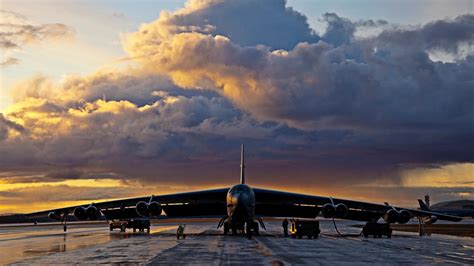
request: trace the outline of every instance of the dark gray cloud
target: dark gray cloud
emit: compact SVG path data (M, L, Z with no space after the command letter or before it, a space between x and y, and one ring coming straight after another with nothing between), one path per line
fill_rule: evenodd
M326 31L322 37L324 41L334 45L339 46L350 42L356 30L356 26L353 22L348 19L339 17L336 13L324 13L323 16L323 21L327 22L327 27Z
M309 26L306 16L285 5L286 0L262 0L258 1L248 0L229 0L227 1L207 1L190 3L188 9L193 12L182 12L173 14L172 16L164 17L158 22L169 33L175 34L181 32L192 32L210 33L214 35L222 35L228 37L235 43L241 46L248 46L263 45L271 47L273 49L292 49L298 42L317 42L320 38ZM141 32L145 34L154 34L150 32Z
M465 45L470 46L474 45L474 15L470 14L466 14L457 17L453 19L433 21L419 28L409 29L403 29L403 28L386 31L381 33L376 39L379 45L393 45L402 46L406 49L424 51L433 49L445 51L453 53L457 53L460 46Z

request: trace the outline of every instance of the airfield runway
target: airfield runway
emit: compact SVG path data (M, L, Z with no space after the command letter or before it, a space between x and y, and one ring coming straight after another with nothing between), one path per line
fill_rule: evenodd
M127 263L138 264L211 264L215 265L236 263L251 264L325 264L412 263L444 263L474 264L474 242L472 237L447 236L434 234L428 237L420 237L415 233L396 231L391 239L365 238L358 236L360 228L352 227L353 221L338 221L338 228L345 236L338 236L330 220L321 222L322 235L317 239L295 239L283 237L280 222L276 221L266 222L267 228L260 236L251 239L235 236L223 236L221 230L216 230L216 223L208 221L188 223L186 228L187 238L183 240L177 240L175 235L177 222L164 221L152 226L151 234L112 231L110 233L106 223L71 225L66 234L59 225L49 225L18 227L0 227L0 264L103 264Z

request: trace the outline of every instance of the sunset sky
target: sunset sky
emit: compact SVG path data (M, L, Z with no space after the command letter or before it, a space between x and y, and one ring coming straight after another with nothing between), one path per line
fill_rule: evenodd
M251 186L377 202L388 202L405 206L416 206L416 199L430 193L433 202L474 197L474 5L472 0L423 0L415 1L363 0L359 1L261 0L120 1L0 0L0 7L0 213L19 213L119 198L232 186L239 181L240 143L247 147L247 181Z

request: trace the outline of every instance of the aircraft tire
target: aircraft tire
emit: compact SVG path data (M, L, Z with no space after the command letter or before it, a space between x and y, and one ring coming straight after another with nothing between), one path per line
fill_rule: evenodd
M228 223L224 223L223 228L224 226L224 235L227 235L229 232L229 224Z

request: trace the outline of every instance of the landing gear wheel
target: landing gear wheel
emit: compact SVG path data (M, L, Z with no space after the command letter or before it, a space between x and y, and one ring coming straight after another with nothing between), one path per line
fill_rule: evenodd
M229 231L229 227L228 223L224 223L224 235L227 235Z
M67 230L67 225L64 225L63 228L64 232L68 231Z
M254 232L256 236L259 236L259 224L256 222L254 222L253 225Z
M250 238L252 237L252 229L250 224L247 224L245 232L247 237Z

